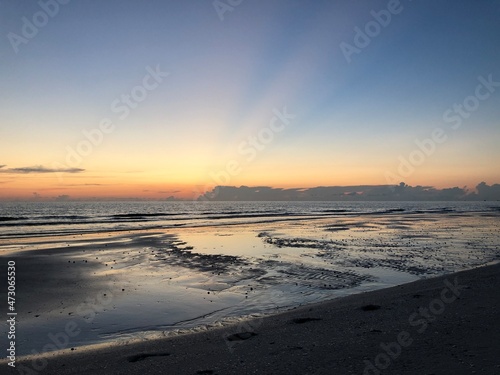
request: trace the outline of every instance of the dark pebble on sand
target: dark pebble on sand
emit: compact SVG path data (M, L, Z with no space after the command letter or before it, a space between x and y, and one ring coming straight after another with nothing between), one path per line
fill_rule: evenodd
M296 324L301 324L313 321L318 321L322 319L318 318L313 318L308 317L304 318L296 318L291 321Z
M364 311L372 311L377 310L381 308L379 305L371 304L367 304L369 305L366 305L360 308Z
M227 340L230 341L241 341L246 340L253 337L257 335L256 333L252 332L239 332L241 333L234 334L227 337Z

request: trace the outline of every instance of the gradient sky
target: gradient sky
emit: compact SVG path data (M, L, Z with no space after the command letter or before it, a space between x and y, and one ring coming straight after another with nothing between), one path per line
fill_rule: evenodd
M355 46L356 28L376 27L371 12L385 10L395 1L243 1L220 16L210 0L162 1L70 1L45 19L37 2L5 0L0 3L0 60L0 198L57 197L96 197L193 198L217 184L286 187L390 183L388 176L412 185L473 187L480 182L500 183L500 84L480 90L482 99L474 99L481 77L500 82L500 1L402 1L386 26L347 61L340 46L342 42ZM126 115L115 102L141 84L150 67L169 74L156 86ZM73 154L86 139L82 132L98 129L102 119L109 119L115 128L98 142L77 159ZM436 128L442 128L446 141L435 145L435 150L420 160L415 141L430 138ZM445 121L442 115L471 96L465 118ZM277 131L270 131L270 120L285 108L292 118ZM21 42L25 20L39 23L37 34ZM248 138L261 135L269 143L253 147ZM419 165L401 167L402 159L409 161L412 154Z

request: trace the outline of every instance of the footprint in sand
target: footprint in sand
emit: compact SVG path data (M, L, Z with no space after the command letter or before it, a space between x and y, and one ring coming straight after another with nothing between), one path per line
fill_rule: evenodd
M303 318L296 318L291 321L291 323L297 324L301 324L313 321L318 321L323 319L320 318L307 317Z
M364 311L372 311L377 310L381 308L381 306L373 304L370 304L366 305L360 308Z
M128 362L137 362L145 359L149 357L168 356L171 354L169 353L141 353L139 354L138 354L130 356L127 358Z
M257 335L256 333L252 332L242 332L234 334L233 334L227 337L227 340L230 341L241 341L249 339Z

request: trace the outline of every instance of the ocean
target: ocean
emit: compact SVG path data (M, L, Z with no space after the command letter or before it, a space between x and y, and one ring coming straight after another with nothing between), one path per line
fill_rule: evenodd
M64 348L112 342L117 343L148 339L229 324L249 328L245 318L262 316L304 305L476 267L500 260L500 202L164 202L154 201L84 202L65 201L61 202L0 202L0 253L1 279L6 280L7 263L16 262L17 354L30 354L61 349L51 338L70 324L78 328L78 333L64 344ZM0 296L3 311L7 310L6 281L1 283ZM0 339L5 345L6 330Z
M135 230L140 229L230 225L239 224L288 220L292 219L360 216L378 214L403 213L407 215L427 213L472 213L499 214L500 202L282 202L199 202L131 201L103 202L97 201L35 202L0 202L0 238L33 236L79 234L106 231Z

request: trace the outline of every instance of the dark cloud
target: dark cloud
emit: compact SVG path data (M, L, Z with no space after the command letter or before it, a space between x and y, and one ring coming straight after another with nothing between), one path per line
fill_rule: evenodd
M181 201L181 199L179 199L173 196L170 196L166 198L166 201Z
M466 188L455 187L439 189L429 186L410 186L402 183L398 185L371 185L318 187L303 189L284 189L265 186L254 187L242 186L238 187L230 186L218 186L202 195L197 199L211 201L446 201L469 200L500 200L500 184L489 186L483 182L476 187L477 192L471 192Z
M494 184L490 186L485 183L486 182L482 182L476 186L476 189L477 193L474 193L475 197L480 200L499 200L500 198L500 184Z
M40 166L23 167L13 168L4 169L0 170L1 173L19 174L42 173L79 173L85 171L85 169L77 168L48 168L40 165ZM2 165L0 168L4 168L6 165Z

